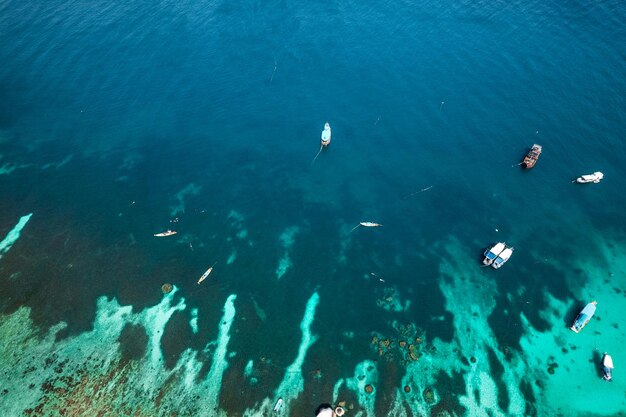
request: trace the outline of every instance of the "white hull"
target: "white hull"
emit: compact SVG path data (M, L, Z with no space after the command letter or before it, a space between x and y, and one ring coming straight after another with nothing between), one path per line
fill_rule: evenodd
M501 252L505 249L506 245L502 242L499 242L491 248L485 251L484 255L485 257L483 261L484 266L485 265L491 265L493 262Z
M494 261L492 264L492 268L498 269L508 261L511 256L513 252L513 248L512 247L508 247L502 251Z
M603 379L607 381L611 381L612 379L612 371L614 367L613 363L612 358L608 353L604 353L603 360L602 358L603 374Z
M598 183L602 180L604 176L602 172L595 172L592 174L579 176L576 180L577 183Z
M177 234L177 232L175 231L168 230L168 231L160 233L154 234L155 237L165 237Z
M576 333L579 333L589 322L595 313L596 309L597 301L592 302L587 304L581 311L577 316L573 324L570 329Z
M197 282L197 284L199 284L205 280L210 274L211 273L213 268L215 265L215 264L209 268L199 279Z
M331 129L329 123L325 123L324 129L322 132L321 137L321 141L323 145L326 145L330 143L332 134Z
M276 413L280 410L283 404L283 399L281 398L279 398L274 407L273 411Z

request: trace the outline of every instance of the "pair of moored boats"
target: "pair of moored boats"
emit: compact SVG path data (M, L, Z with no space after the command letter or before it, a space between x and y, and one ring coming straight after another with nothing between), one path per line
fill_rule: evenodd
M492 247L488 249L484 252L484 257L483 264L487 266L491 265L493 268L498 269L505 263L508 261L513 252L514 248L506 246L505 242L498 242Z
M529 169L535 166L536 162L537 162L542 151L542 145L534 144L524 158L521 164L526 168ZM582 184L585 183L598 183L602 180L604 176L602 172L597 171L591 174L579 176L575 181Z
M586 326L595 313L597 304L597 301L592 301L585 306L579 313L576 317L570 329L575 332L578 333ZM612 371L614 367L612 358L609 354L605 352L602 358L602 367L603 379L607 381L612 381Z

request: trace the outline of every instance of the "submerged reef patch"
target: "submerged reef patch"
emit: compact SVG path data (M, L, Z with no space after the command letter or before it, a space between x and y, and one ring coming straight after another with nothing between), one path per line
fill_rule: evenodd
M188 196L193 196L198 195L202 188L194 183L189 183L186 187L182 189L177 193L176 192L175 198L177 203L172 206L171 205L170 214L173 218L174 217L180 214L185 214L185 198Z
M91 331L57 341L55 335L66 326L61 322L42 336L29 318L29 309L23 307L11 314L0 317L0 385L6 390L0 400L5 414L14 416L35 413L39 415L97 415L101 414L147 416L176 414L187 415L212 416L222 414L220 410L206 408L217 404L217 394L220 390L221 374L227 366L226 353L230 327L234 318L234 294L227 299L213 357L213 365L205 378L200 378L203 352L185 351L172 369L166 369L160 346L160 341L167 322L174 312L185 309L184 299L174 303L176 288L158 304L135 314L130 306L120 306L115 300L99 299L96 317ZM132 350L126 342L137 342ZM198 402L201 393L202 401Z
M292 262L290 256L291 249L295 242L295 238L296 234L300 231L300 228L296 226L293 226L288 228L279 236L279 240L285 251L283 257L279 261L276 271L277 279L281 279L292 265Z
M32 213L21 217L19 221L11 231L9 231L5 238L0 242L0 258L9 251L16 241L19 239L21 232L30 219L32 215Z
M404 301L400 298L400 294L399 290L395 287L384 287L384 296L376 300L377 306L391 312L399 312L406 311L409 309L411 302L410 300L404 300Z

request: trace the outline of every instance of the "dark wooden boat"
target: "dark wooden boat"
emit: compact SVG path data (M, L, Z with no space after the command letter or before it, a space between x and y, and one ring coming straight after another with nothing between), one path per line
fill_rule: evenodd
M533 168L536 163L542 151L542 146L535 143L525 157L522 163L523 166L528 169Z

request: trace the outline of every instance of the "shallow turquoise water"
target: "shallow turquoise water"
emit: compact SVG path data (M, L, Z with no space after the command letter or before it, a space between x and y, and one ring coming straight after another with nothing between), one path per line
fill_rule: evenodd
M346 400L355 415L410 415L447 413L459 415L591 415L557 388L559 377L596 385L596 351L626 340L615 313L624 304L625 167L625 110L626 7L618 1L565 3L413 2L158 2L142 4L47 1L30 4L4 0L0 12L0 238L13 231L23 215L33 214L0 260L0 283L6 355L15 351L24 372L7 371L0 384L8 387L0 404L18 412L38 407L41 415L58 415L70 398L87 397L93 380L63 392L39 388L42 383L61 384L46 363L64 363L58 375L75 377L84 366L115 385L118 394L95 402L121 413L130 402L147 414L260 414L280 396L286 398L285 414L311 414L319 403ZM570 340L561 330L590 297L600 298L602 326ZM482 250L499 239L517 248L510 262L498 272L479 268ZM616 376L605 409L592 412L610 416L624 409L623 384ZM534 142L545 149L535 169L526 172L516 165ZM576 187L570 180L600 169L606 176L601 184ZM131 394L136 387L115 380L122 373L131 381L153 380L150 395ZM313 162L325 121L333 127L332 144ZM417 337L420 359L414 363L398 342ZM108 362L100 367L71 358L78 348ZM37 350L27 341L9 336L31 332L45 338ZM170 305L159 289L167 281L177 286ZM379 350L372 337L393 339L395 348ZM382 228L350 230L362 220L383 223ZM201 287L195 281L215 261L215 271ZM364 396L361 374L377 388L374 395ZM172 227L178 235L160 240L152 235ZM435 405L425 402L422 393L429 388L436 393ZM564 363L553 377L545 371L553 361ZM93 323L106 316L108 333ZM544 338L556 334L556 350ZM190 323L197 308L197 333ZM253 376L243 374L251 360ZM413 394L402 397L405 384ZM531 341L544 340L540 350Z

